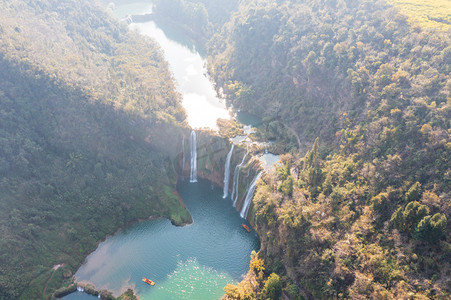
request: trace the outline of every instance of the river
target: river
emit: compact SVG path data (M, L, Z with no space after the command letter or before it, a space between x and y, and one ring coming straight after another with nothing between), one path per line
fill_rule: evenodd
M188 124L195 129L202 128L217 129L216 120L219 118L230 119L231 115L225 104L225 100L217 97L217 94L211 82L207 76L206 61L195 48L193 44L185 40L176 41L171 39L153 22L146 22L144 23L132 23L130 27L137 30L142 34L152 38L157 41L163 50L165 58L169 63L169 67L174 76L177 90L182 94L182 104L186 111ZM151 12L152 6L149 2L143 3L132 3L116 5L114 11L117 16L122 19L129 15L145 14ZM183 35L175 33L171 35L182 39Z
M214 187L206 180L201 180L194 184L184 181L179 182L177 188L193 218L193 224L183 227L173 226L169 220L163 219L140 222L115 234L99 245L96 251L91 254L75 275L78 282L88 281L101 289L107 289L118 295L130 287L134 289L142 299L219 299L223 294L223 287L228 283L236 283L248 269L251 251L259 249L259 240L255 232L248 233L241 225L244 221L233 207L230 198L223 200L221 189ZM157 283L154 287L141 282L142 277L147 277Z
M233 207L230 197L223 199L221 190L212 186L208 181L200 180L196 184L183 181L178 183L177 189L194 220L193 224L183 227L175 227L166 219L145 221L121 230L101 243L95 251L87 257L86 261L75 274L77 282L88 282L94 284L97 289L108 289L117 296L128 288L133 288L141 299L218 299L224 294L223 287L228 283L237 283L248 270L251 251L259 249L259 239L255 232L248 233L240 224L246 222ZM163 49L165 57L177 83L177 88L183 97L183 105L187 112L189 125L193 128L205 128L216 129L216 118L231 118L223 100L216 98L216 93L210 81L205 75L205 61L196 50L168 38L154 22L129 25L143 34L156 39ZM116 6L115 13L121 18L128 14L146 13L151 10L151 5L142 2ZM79 292L65 296L65 300L95 299L95 297ZM156 286L150 286L140 281L144 276L156 282Z

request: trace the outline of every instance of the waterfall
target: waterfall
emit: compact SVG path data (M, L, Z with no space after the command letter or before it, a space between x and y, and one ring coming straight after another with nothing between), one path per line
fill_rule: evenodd
M238 199L238 195L239 179L240 172L241 168L244 163L247 154L246 152L240 164L235 167L234 175L233 178L233 182L231 198L233 202L233 206L235 207Z
M228 195L228 191L230 178L230 165L231 157L233 152L234 146L234 144L232 144L232 146L227 156L225 165L224 182L223 196L224 200Z
M249 185L243 206L241 210L240 215L241 217L246 219L253 196L256 186L256 184L258 180L261 176L262 175L262 171L260 171L254 178L250 185Z
M196 133L194 130L191 132L190 141L190 151L191 155L190 172L190 182L197 182L197 142Z
M240 165L237 165L235 168L234 172L233 181L232 191L231 198L233 202L233 206L235 207L238 196L238 186L240 169Z
M182 136L182 179L184 179L185 173L185 164L186 160L185 155L185 138L186 137Z

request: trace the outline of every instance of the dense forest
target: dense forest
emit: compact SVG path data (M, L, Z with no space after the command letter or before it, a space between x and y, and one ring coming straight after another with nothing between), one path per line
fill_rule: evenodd
M130 32L125 25L120 24L100 8L87 1L31 1L9 0L0 2L0 281L0 299L30 299L49 298L55 290L68 281L85 258L104 237L130 221L153 216L164 216L179 224L190 222L190 216L173 194L176 176L171 159L175 154L167 150L174 148L161 143L163 135L171 144L184 126L185 113L180 104L180 96L175 92L172 76L158 46L153 42Z
M241 283L225 286L225 299L446 299L451 296L450 191L451 23L447 1L391 0L256 0L238 1L177 0L155 2L155 21L175 24L207 51L209 74L234 109L250 112L264 119L257 136L276 141L284 154L275 173L262 176L254 196L251 218L263 245L259 253L252 253L249 273ZM88 0L0 0L0 299L26 299L49 298L55 290L68 281L83 260L105 236L130 221L153 216L166 216L179 225L190 221L189 215L172 194L177 177L171 160L173 144L185 126L185 114L159 46L133 32Z
M254 222L262 242L261 252L253 255L250 272L242 283L226 287L226 299L277 299L282 296L289 298L416 299L444 299L450 296L451 277L450 214L450 154L451 48L449 14L451 8L446 1L322 1L318 0L286 1L251 0L241 2L228 13L230 20L210 27L216 29L206 36L210 75L226 95L229 104L262 117L265 122L260 134L283 145L286 152L276 174L263 175L254 198ZM207 15L220 6L213 1L209 8L200 1L186 0L176 3L203 6Z

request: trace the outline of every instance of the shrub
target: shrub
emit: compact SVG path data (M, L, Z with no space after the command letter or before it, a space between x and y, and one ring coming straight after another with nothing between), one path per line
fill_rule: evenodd
M282 294L282 285L280 279L280 278L277 274L273 273L272 273L267 280L262 291L262 299L270 299L272 300L279 299Z

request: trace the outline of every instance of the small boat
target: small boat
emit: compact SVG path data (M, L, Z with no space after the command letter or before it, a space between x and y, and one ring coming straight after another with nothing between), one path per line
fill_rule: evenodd
M251 230L246 224L242 224L242 225L249 233Z
M142 281L148 284L154 286L152 285L156 285L154 284L156 283L151 280L146 278L142 278Z

